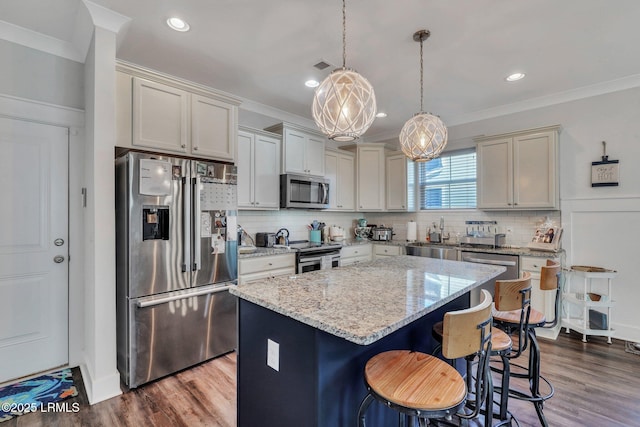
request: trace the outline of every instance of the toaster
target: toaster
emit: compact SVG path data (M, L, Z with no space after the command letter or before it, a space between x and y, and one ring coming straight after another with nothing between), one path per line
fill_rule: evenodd
M258 247L266 247L268 248L273 247L276 242L276 233L258 232L256 234L255 245Z

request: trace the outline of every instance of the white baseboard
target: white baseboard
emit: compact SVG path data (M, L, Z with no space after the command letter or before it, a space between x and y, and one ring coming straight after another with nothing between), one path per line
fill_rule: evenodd
M536 328L536 336L548 339L555 340L556 340L559 334L560 330L561 329L559 325L555 325L557 326L553 328Z
M120 388L120 376L117 370L112 374L97 379L92 377L90 371L85 363L81 363L80 368L85 388L89 402L91 405L111 398L122 394L122 390Z

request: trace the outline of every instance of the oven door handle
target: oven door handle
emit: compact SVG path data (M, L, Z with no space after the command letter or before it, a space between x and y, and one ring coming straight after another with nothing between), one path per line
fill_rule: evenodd
M300 259L299 264L302 265L308 265L313 264L319 262L321 262L322 258L323 257L310 257L306 258Z
M486 264L490 265L507 266L516 266L516 262L514 261L503 261L488 259L484 259L472 257L463 257L463 261L468 262Z

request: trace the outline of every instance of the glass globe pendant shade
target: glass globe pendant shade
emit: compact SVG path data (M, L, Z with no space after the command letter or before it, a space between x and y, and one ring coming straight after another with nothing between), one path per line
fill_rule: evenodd
M440 118L428 113L421 112L416 114L404 124L399 136L401 148L405 156L417 162L422 162L431 160L439 156L446 145L448 136L448 130Z
M312 108L312 114L316 124L325 135L330 139L341 142L347 142L356 140L369 128L375 119L376 111L376 103L374 90L368 80L353 70L344 67L335 70L316 88Z

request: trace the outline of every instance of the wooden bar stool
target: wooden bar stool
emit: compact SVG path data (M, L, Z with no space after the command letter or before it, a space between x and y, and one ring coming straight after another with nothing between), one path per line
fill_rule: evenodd
M527 378L529 382L529 392L523 392L512 387L509 391L509 396L518 399L529 401L533 403L540 422L542 426L548 426L543 410L543 403L554 395L554 386L540 374L540 349L537 339L535 329L539 327L546 328L553 328L558 322L559 299L558 284L560 272L560 264L547 259L547 265L541 267L540 289L544 292L556 291L554 311L554 319L549 321L545 318L545 314L530 307L530 315L526 327L524 350L529 345L529 360L528 367L512 364L524 372L510 372L513 377ZM508 325L509 323L514 324L513 319L509 320L508 315L506 317L500 313L494 313L494 321L498 324ZM549 392L543 395L540 390L541 381L547 384Z
M409 417L417 417L421 426L426 426L431 419L451 419L454 414L462 420L474 418L478 415L483 404L491 399L493 389L489 367L489 355L491 348L492 299L490 293L483 289L481 303L472 308L445 313L443 325L443 342L442 353L446 358L451 359L476 355L478 359L476 372L475 393L477 404L472 412L468 413L463 410L466 400L468 390L464 379L452 366L432 355L406 350L398 350L383 352L371 358L366 364L364 373L365 385L368 391L359 408L358 415L359 426L364 427L366 410L375 399Z
M491 348L490 357L500 357L503 369L495 371L502 373L501 380L501 386L497 390L509 390L509 355L512 350L513 344L510 336L499 328L493 328L491 336ZM508 423L511 416L508 412L508 393L500 394L499 413L496 414L499 419ZM442 350L443 330L443 321L435 323L432 329L432 336L440 343L431 354L436 355ZM467 371L467 389L472 390L470 372L472 372L472 368L474 357L466 357ZM455 359L451 363L455 368ZM506 423L500 423L496 425L501 425Z

